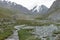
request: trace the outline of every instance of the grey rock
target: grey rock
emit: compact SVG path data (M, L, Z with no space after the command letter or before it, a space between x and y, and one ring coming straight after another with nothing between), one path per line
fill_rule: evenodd
M57 1L54 1L52 5L48 11L47 14L48 12L48 19L58 21L60 20L60 0L55 0Z

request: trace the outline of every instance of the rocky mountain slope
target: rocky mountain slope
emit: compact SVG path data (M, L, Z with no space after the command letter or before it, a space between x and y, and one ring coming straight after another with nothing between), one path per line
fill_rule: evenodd
M29 10L21 5L17 4L13 2L8 1L10 2L3 0L5 1L0 1L0 7L2 7L10 9L14 9L15 11L15 9L25 13L25 12L29 12Z
M60 0L56 0L56 2L55 0L51 7L48 11L48 18L51 20L59 21L60 19Z

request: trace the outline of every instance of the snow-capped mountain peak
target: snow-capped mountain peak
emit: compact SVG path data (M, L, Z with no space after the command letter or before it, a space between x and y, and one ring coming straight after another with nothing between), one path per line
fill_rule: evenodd
M44 13L49 9L44 5L40 5L42 6L35 6L31 11L35 13L35 12L38 13Z

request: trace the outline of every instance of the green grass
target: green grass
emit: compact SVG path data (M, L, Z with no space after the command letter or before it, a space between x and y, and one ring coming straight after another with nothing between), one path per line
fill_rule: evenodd
M10 10L5 8L0 7L0 18L8 18L9 17L10 19L11 14L12 14L14 13Z
M46 40L50 40L50 38L48 36Z
M45 22L47 23L41 22L37 22L29 20L17 20L16 25L19 24L20 25L24 24L30 26L41 26L53 24L50 22Z
M60 34L60 30L56 30L58 31L54 31L53 34Z
M12 34L12 31L10 30L6 31L5 32L0 34L0 40L4 40L5 39Z
M0 24L0 40L3 40L5 39L13 33L14 27L13 26L14 26L14 24L4 24L4 22L10 22L13 19L11 18L11 14L13 14L13 12L10 10L8 9L0 7L0 22L1 24ZM5 19L5 18L8 18L8 19ZM11 25L10 27L9 25ZM3 20L2 19L3 19ZM1 21L2 20L2 21Z
M26 30L21 30L17 33L19 33L19 36L20 40L25 40L32 35Z
M36 38L35 38L33 34L32 36L31 32L30 34L31 30L23 29L19 31L18 32L19 36L19 40L41 40Z
M37 17L34 19L39 20L44 20L48 19L44 17L44 14L43 17Z
M4 25L2 26L0 26L0 30L1 28L0 33L0 40L4 40L5 39L13 33L14 27L12 26L5 25L7 26Z
M55 23L56 26L60 26L60 24L57 24Z
M55 37L56 37L56 35L60 34L60 30L57 30L53 31L53 32L52 36Z

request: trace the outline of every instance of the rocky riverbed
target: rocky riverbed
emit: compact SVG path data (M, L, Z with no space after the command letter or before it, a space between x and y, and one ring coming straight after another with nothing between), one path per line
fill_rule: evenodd
M58 27L56 25L53 25L53 24L48 26L35 26L34 28L33 26L26 26L26 27L22 27L26 25L19 25L19 26L15 26L15 28L16 30L13 31L13 34L9 37L7 39L4 40L19 40L18 31L22 29L29 29L30 28L31 29L31 28L34 29L34 32L32 34L34 34L37 38L41 38L41 40L48 40L49 39L49 40L56 40L59 34L56 34L55 36L52 36L54 31L58 31L60 27ZM30 28L30 27L32 27ZM22 28L20 29L20 28Z
M41 38L41 40L49 40L47 39L52 40L56 40L58 35L56 35L60 33L57 32L57 34L52 34L55 32L53 31L58 31L59 29L59 27L55 25L51 24L53 25L45 26L37 26L35 27L35 31L32 33L36 35L36 37ZM56 36L51 36L54 35Z

